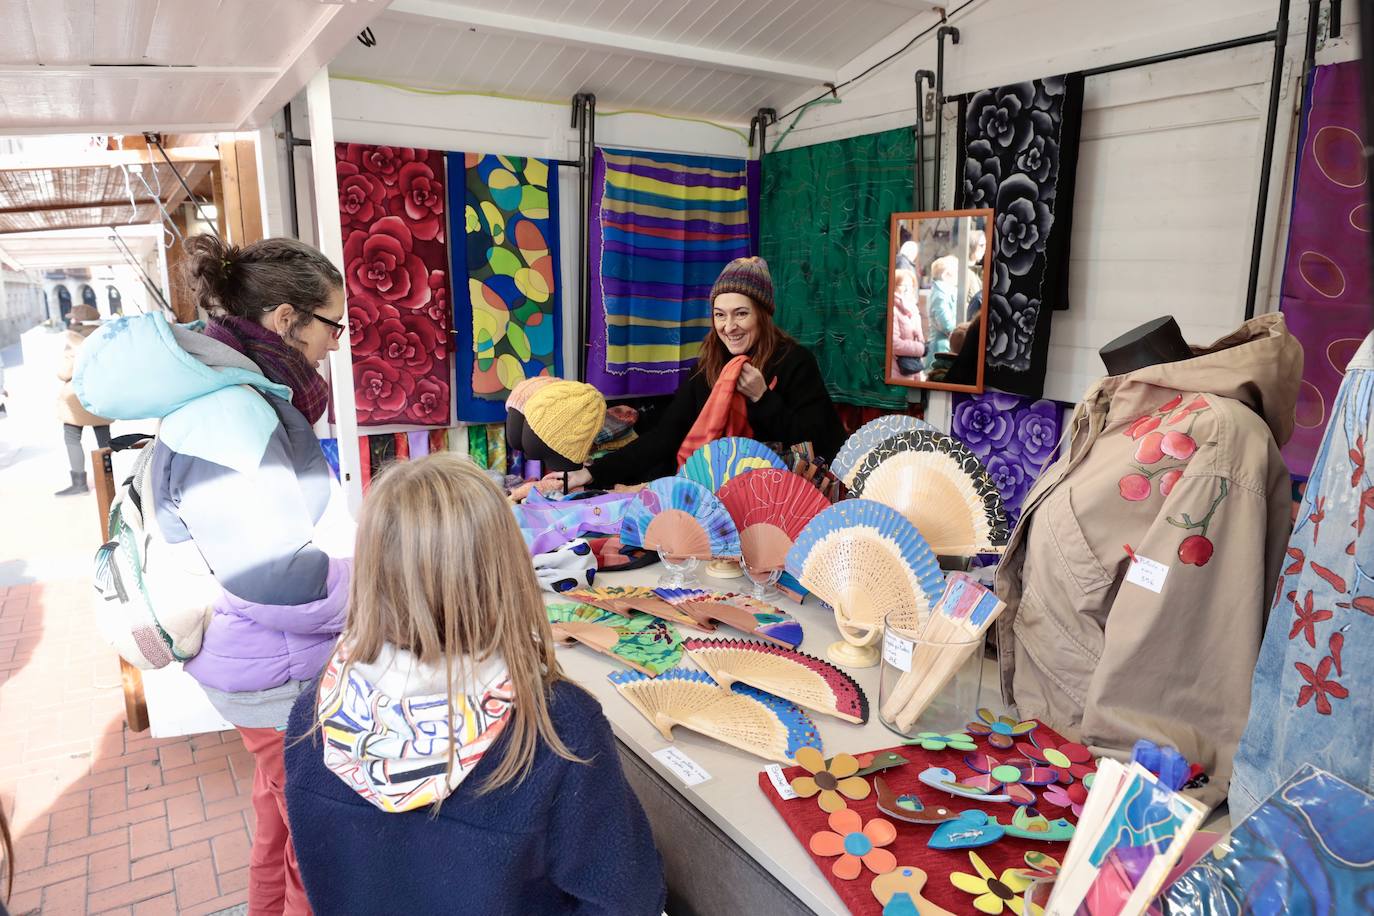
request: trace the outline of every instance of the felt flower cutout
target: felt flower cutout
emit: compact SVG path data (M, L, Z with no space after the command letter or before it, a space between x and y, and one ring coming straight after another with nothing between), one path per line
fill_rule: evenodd
M1094 774L1087 774L1081 781L1065 787L1061 785L1053 785L1042 793L1042 800L1049 804L1070 809L1075 816L1081 816L1083 808L1093 781Z
M804 747L797 752L795 760L811 775L797 777L791 781L791 787L801 798L809 798L819 794L818 805L825 812L835 812L846 808L844 797L855 800L865 799L870 794L870 787L865 780L855 775L860 768L857 759L848 754L838 754L827 763L819 750L813 747Z
M1069 742L1056 746L1039 747L1030 742L1018 742L1015 747L1020 753L1035 764L1052 769L1056 774L1058 782L1066 785L1072 782L1075 777L1080 778L1095 771L1095 761L1090 751L1083 745Z
M969 852L969 858L978 875L956 872L950 875L951 883L960 890L976 896L973 905L980 913L999 914L1007 910L1020 915L1028 911L1038 916L1043 912L1039 906L1033 905L1027 911L1022 895L1032 881L1023 871L1011 868L1004 870L999 878L975 852Z
M935 732L920 732L914 738L904 739L903 743L909 745L917 745L927 751L938 751L948 749L962 751L971 751L976 750L976 743L967 733L943 734Z
M1038 850L1030 850L1025 853L1024 860L1028 868L1019 870L1032 878L1056 877L1061 869L1061 863L1054 858Z
M854 880L861 872L861 864L874 874L879 875L892 871L896 866L895 856L883 847L890 845L896 838L896 829L890 822L876 817L864 825L859 814L852 809L842 808L831 813L827 821L832 830L816 832L810 839L809 848L815 854L823 857L840 856L832 867L832 874L843 880Z
M1006 750L1013 747L1015 738L1029 735L1039 725L1035 720L1019 721L1007 716L995 716L991 710L984 708L978 710L978 721L971 722L966 727L966 732L976 736L985 736L991 746Z
M963 780L968 784L984 789L990 794L1007 794L1017 805L1034 805L1036 795L1025 787L1049 785L1057 781L1057 776L1052 769L1036 766L1030 761L1019 758L1001 760L988 754L973 754L965 756L965 763L976 772L984 775Z

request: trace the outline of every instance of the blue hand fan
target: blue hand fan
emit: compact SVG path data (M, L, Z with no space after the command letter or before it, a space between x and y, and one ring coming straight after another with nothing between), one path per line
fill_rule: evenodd
M911 416L898 414L879 417L863 425L844 442L831 465L831 471L848 487L853 487L853 476L860 462L868 452L888 438L899 433L916 429L935 430L932 426L924 421Z
M736 526L722 503L703 485L684 477L665 477L651 482L626 508L621 529L621 541L625 546L645 548L676 558L740 557L740 542Z
M692 453L679 471L678 476L693 480L715 493L729 480L747 471L766 468L787 469L781 458L769 448L752 439L741 437L727 437L707 443Z
M882 631L885 617L896 610L916 622L938 602L944 590L944 580L935 556L914 525L893 508L869 500L853 499L836 504L817 515L804 529L788 554L786 568L811 592L834 609L843 637L855 646L868 646Z

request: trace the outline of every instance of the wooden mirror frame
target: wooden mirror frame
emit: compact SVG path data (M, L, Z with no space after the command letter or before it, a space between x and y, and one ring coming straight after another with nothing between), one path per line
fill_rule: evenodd
M890 218L890 247L887 274L886 337L884 371L886 384L906 387L972 393L981 393L984 389L984 380L989 306L986 291L990 288L992 259L995 248L994 210L989 208L893 213ZM978 340L981 356L978 360L974 384L963 384L907 379L893 374L893 322L895 287L895 263L899 247L899 221L961 217L983 217L986 246L982 269L984 294Z

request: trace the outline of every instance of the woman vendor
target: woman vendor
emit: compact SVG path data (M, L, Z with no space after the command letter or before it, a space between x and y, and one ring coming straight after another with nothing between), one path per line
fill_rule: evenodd
M732 359L746 354L750 359L740 369L732 390L743 398L752 439L788 446L809 441L819 457L831 460L844 439L843 429L813 356L774 324L774 290L767 264L761 257L735 259L725 267L711 290L713 331L703 342L696 370L679 388L660 420L647 434L569 476L569 485L609 488L617 484L639 483L676 473L678 453L689 433L698 424L709 397Z

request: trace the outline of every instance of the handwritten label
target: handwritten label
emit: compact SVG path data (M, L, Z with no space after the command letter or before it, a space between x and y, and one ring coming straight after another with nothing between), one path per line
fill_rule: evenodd
M711 779L710 774L676 747L667 747L654 752L653 756L671 771L684 785L689 787L702 783Z
M1170 569L1170 567L1137 553L1130 564L1125 580L1156 593L1161 592Z
M782 767L778 764L770 764L765 767L765 771L778 794L783 800L791 800L799 797L783 775Z
M914 643L889 629L885 633L883 647L883 657L888 664L904 672L910 672Z

